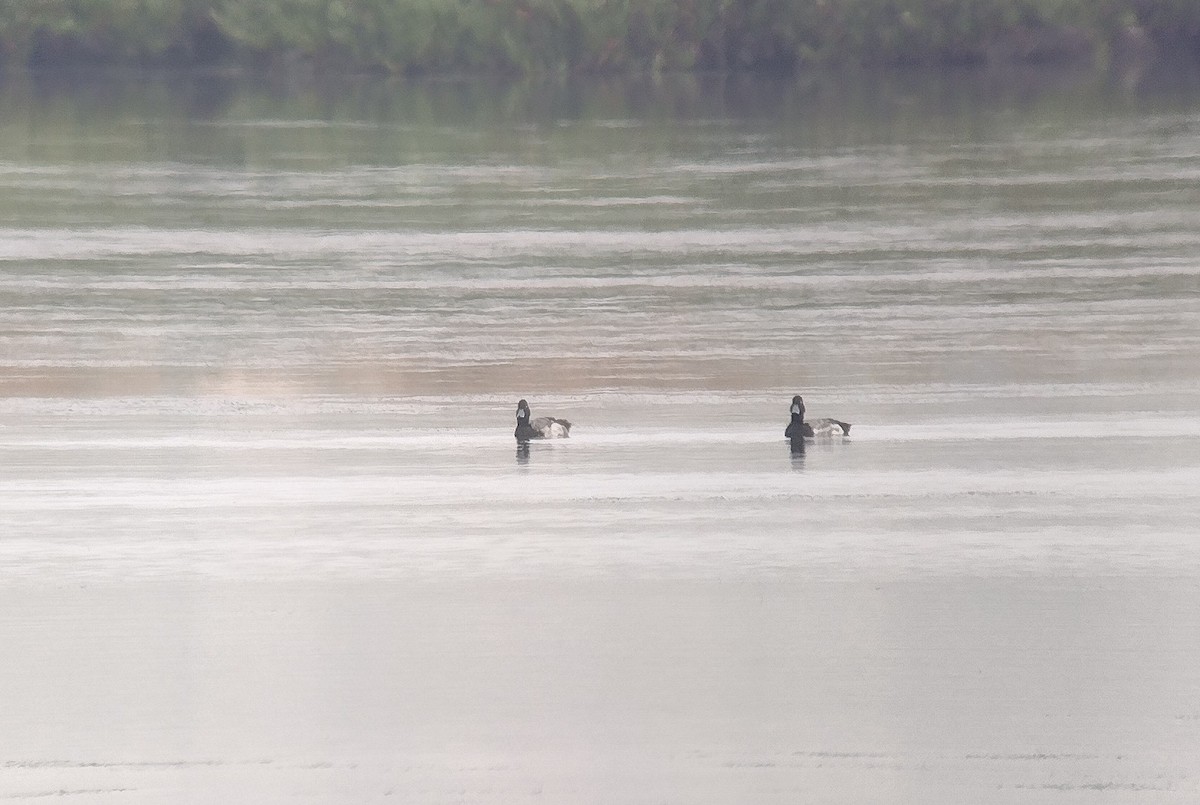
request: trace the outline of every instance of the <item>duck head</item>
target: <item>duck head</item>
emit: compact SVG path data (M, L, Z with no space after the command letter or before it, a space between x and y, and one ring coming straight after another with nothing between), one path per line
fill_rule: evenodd
M518 424L528 424L530 417L530 410L527 402L524 398L518 401L516 415Z
M790 412L793 418L797 417L803 422L805 408L802 397L803 396L797 395L793 397L790 409Z

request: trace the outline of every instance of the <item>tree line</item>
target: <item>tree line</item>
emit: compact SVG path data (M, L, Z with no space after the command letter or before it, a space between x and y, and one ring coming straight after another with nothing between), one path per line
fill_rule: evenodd
M245 65L262 67L303 63L319 70L413 74L450 72L520 74L551 72L589 73L686 70L792 71L810 66L848 64L865 66L1012 63L1098 63L1126 56L1200 61L1200 3L1195 0L8 0L0 8L0 64L37 67L93 64L163 66Z

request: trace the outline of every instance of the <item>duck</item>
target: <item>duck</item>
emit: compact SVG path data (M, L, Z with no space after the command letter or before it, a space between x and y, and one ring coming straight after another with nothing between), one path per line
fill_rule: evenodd
M827 418L823 418L809 421L805 421L805 408L802 396L798 395L793 397L790 410L791 420L785 431L785 438L793 439L803 437L818 437L849 436L851 424L843 421Z
M515 437L520 443L534 439L557 438L567 438L572 425L569 421L560 418L550 417L540 417L531 420L529 405L525 399L520 399L517 405Z

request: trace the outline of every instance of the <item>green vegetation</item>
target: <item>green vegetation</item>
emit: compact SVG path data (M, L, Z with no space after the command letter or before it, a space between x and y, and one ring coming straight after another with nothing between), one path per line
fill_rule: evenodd
M0 8L0 61L9 64L310 64L317 69L398 73L445 72L535 73L551 71L610 72L715 69L787 71L812 64L913 64L1101 61L1132 49L1200 61L1200 3L1195 0L7 0Z

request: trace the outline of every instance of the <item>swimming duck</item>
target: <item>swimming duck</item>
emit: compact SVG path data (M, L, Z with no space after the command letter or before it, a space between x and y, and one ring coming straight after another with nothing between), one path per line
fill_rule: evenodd
M514 434L517 440L523 442L533 439L556 438L564 438L569 437L571 423L564 419L549 417L539 417L530 421L530 410L526 400L522 399L518 403L516 414L516 428Z
M785 438L848 436L852 424L833 419L825 418L805 422L805 408L802 397L798 395L793 397L790 410L791 420L785 431Z

